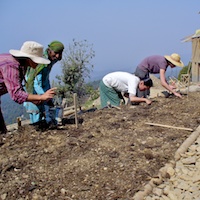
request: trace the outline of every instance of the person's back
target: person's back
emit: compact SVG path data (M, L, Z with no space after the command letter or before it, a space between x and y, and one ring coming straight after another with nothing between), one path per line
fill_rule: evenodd
M21 88L21 84L15 84L15 82L11 82L7 83L7 79L6 76L10 76L14 79L15 77L18 78L14 72L17 71L17 73L20 69L21 73L19 75L20 80L22 80L24 71L26 71L26 67L19 67L20 63L10 54L6 53L2 54L0 54L0 96L9 92L9 93L11 97L14 101L18 101L20 99L17 97L15 97L17 89L19 89L20 86ZM12 83L12 87L11 85Z
M108 74L104 76L102 80L103 80L104 84L108 87L114 88L115 89L120 92L127 92L134 93L134 89L133 91L134 86L137 86L139 82L139 78L130 73L126 72L116 71L118 72L113 72Z
M160 69L162 69L166 70L168 66L168 64L164 56L158 55L153 55L148 57L147 57L141 61L142 62L138 65L139 66L137 67L143 71L148 72L154 74L158 74L160 73Z

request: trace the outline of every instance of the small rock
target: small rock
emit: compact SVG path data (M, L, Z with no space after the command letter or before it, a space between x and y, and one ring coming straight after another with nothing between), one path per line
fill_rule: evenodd
M6 199L7 195L7 193L5 193L1 195L1 199L4 200Z
M163 190L159 188L154 188L153 190L153 194L154 194L160 197L163 193Z
M174 175L175 171L172 167L168 167L167 170L167 174L171 177Z
M63 187L61 190L61 194L64 195L65 195L66 191Z
M190 157L188 158L182 159L183 164L195 164L196 162L196 158L194 157Z

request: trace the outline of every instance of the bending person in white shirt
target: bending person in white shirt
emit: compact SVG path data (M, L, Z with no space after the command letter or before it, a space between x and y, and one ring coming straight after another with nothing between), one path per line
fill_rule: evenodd
M113 72L106 75L105 75L100 83L100 91L101 107L103 108L107 106L108 102L110 103L108 104L115 106L119 106L121 101L122 100L123 100L122 92L128 94L129 101L132 103L136 103L145 102L148 104L152 104L152 101L146 98L136 96L137 90L138 88L140 91L144 91L150 89L153 85L153 81L149 78L142 80L138 77L132 74L131 73L118 71L119 72Z

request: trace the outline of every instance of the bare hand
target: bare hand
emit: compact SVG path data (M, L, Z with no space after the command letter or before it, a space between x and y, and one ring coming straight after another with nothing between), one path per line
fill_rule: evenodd
M172 90L177 88L176 87L175 85L174 85L169 85L169 86Z
M174 95L180 98L182 98L181 94L180 94L176 92L174 92Z
M55 90L58 88L52 88L48 90L42 95L41 94L41 98L43 101L48 100L53 98L56 93Z
M148 99L147 98L145 102L149 105L151 105L152 101Z

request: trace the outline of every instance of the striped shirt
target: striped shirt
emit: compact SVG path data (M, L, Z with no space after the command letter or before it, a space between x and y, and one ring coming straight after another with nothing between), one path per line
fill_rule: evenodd
M25 92L22 85L22 82L24 78L24 72L26 69L26 67L20 66L20 63L10 54L0 54L0 96L4 94L9 93L12 99L13 100L18 103L20 104L26 101L28 96L28 93Z

